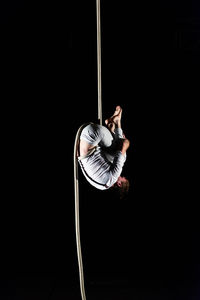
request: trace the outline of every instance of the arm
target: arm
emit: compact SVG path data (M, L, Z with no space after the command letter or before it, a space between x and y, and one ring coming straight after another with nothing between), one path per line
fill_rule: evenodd
M130 141L129 140L125 138L123 141L122 147L121 151L124 156L126 152L130 145Z
M130 143L128 139L123 139L121 143L120 148L116 153L114 160L110 168L110 172L109 181L107 182L107 186L111 187L117 180L118 178L121 174L124 163L126 159L126 152L130 145Z

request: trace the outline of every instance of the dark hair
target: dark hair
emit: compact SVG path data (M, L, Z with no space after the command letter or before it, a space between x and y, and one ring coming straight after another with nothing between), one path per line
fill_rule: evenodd
M115 185L112 187L112 189L116 194L118 194L118 195L120 199L125 199L123 198L127 197L130 185L129 181L127 178L126 181L121 182L121 186L118 186L117 184L113 184Z

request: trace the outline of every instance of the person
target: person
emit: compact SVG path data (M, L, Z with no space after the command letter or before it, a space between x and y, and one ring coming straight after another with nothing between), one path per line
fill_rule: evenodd
M129 187L129 182L127 178L121 176L122 171L126 158L126 152L130 145L130 141L124 136L121 126L122 107L117 106L113 115L105 121L106 127L104 126L91 123L85 126L80 135L79 147L78 160L83 173L88 182L97 189L104 190L111 188L119 190L120 198L123 198L123 194L127 194Z

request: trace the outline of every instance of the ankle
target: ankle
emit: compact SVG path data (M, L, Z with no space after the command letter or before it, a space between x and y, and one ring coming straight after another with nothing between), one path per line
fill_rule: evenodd
M120 120L116 122L116 128L121 128L121 121Z

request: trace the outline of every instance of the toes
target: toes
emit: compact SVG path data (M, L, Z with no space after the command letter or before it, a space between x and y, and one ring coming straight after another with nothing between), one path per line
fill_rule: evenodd
M117 106L116 109L117 115L120 115L122 112L122 108L119 106Z
M121 112L121 107L120 106L116 106L115 112L114 113L112 117L114 117L120 114Z

